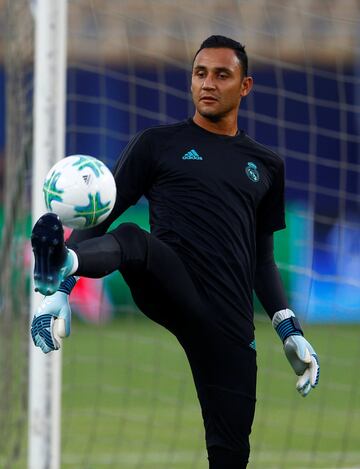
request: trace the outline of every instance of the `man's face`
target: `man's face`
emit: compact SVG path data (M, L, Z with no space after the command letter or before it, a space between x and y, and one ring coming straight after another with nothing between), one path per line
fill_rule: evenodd
M213 121L217 121L232 112L237 114L241 99L244 96L250 91L247 81L250 77L244 77L241 65L238 58L232 49L224 48L205 48L200 51L196 57L193 65L191 90L194 104L197 111L201 116Z

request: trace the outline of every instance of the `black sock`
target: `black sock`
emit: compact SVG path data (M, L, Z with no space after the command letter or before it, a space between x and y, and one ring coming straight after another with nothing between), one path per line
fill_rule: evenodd
M246 469L248 461L248 454L244 455L242 452L234 451L227 449L223 447L216 446L212 446L208 448L209 469Z

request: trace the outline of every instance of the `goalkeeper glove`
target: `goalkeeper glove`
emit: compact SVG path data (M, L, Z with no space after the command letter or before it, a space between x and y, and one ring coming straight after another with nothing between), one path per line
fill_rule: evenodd
M58 350L61 345L61 338L69 336L71 331L71 311L68 298L71 291L76 283L76 277L70 276L62 282L57 292L48 297L45 297L35 314L31 326L31 335L35 346L40 347L44 353L48 353L54 350Z
M319 381L320 369L319 360L317 355L310 343L303 337L303 332L298 321L293 312L289 309L284 309L275 313L272 323L276 331L283 342L285 354L290 364L295 372L299 377L297 381L296 388L303 397L307 396L311 389L316 387Z

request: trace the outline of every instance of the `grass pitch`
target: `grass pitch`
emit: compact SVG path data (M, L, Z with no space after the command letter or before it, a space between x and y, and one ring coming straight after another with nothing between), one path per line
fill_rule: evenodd
M64 344L62 432L62 468L91 469L103 468L138 469L207 469L207 464L203 440L203 431L199 407L185 355L174 337L161 327L137 315L129 314L106 325L94 326L74 321L72 336ZM268 320L259 317L257 321L258 369L258 401L252 436L252 451L250 469L287 468L360 468L360 375L359 371L360 343L360 326L309 326L305 328L306 335L319 354L321 362L321 376L319 388L313 391L304 400L295 390L296 378L283 354L281 345Z

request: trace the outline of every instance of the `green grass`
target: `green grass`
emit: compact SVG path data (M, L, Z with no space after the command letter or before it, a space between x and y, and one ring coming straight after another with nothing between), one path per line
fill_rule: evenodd
M63 384L63 435L62 468L176 469L207 468L200 411L185 356L175 339L166 331L153 323L130 315L100 328L75 322L72 337L65 343ZM258 364L259 370L257 411L252 436L251 469L259 468L360 468L360 411L359 386L360 326L307 326L307 336L315 346L321 359L322 371L320 386L305 399L299 396L294 388L296 379L283 354L281 346L268 321L259 320L257 324Z
M62 403L62 469L96 469L100 468L137 469L208 469L203 440L203 430L199 407L185 355L174 337L161 327L136 315L129 315L102 326L87 325L74 319L72 336L64 341ZM336 469L360 469L360 325L326 325L306 327L306 336L314 345L321 359L321 378L319 387L304 399L295 390L296 378L283 354L281 345L268 320L258 318L257 325L258 367L258 401L252 436L252 449L250 469ZM16 418L13 420L14 432L8 427L2 429L3 436L14 442L12 452L5 452L0 455L0 468L24 469L26 465L26 421L23 426L23 444L15 443Z

